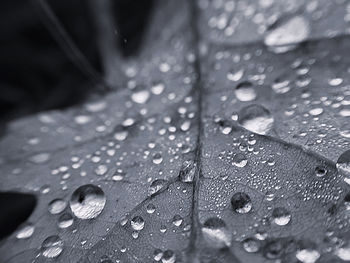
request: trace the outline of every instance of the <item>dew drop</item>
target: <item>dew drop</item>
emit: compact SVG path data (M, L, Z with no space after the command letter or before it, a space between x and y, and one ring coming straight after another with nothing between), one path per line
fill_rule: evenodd
M273 221L276 225L283 226L287 225L290 221L291 219L291 215L288 210L282 207L277 207L279 208L275 208L272 213L272 217Z
M154 181L150 184L149 191L148 190L149 195L152 195L156 193L162 189L166 184L167 181L162 179L158 179Z
M153 155L153 159L152 160L154 164L158 164L162 163L163 159L162 155L159 153L157 153Z
M221 248L226 247L231 245L232 237L225 223L222 219L215 217L206 220L202 228L202 230L203 236L206 242L212 247L217 248Z
M254 253L258 251L259 251L260 247L260 245L259 241L254 238L248 238L244 240L242 244L243 244L243 247L246 252L250 253Z
M350 176L350 150L346 150L348 151L343 152L339 157L337 161L336 165L338 172L344 176L349 178Z
M145 90L140 90L142 91L135 91L131 96L131 98L135 103L142 104L146 103L150 96L150 95L149 91Z
M165 251L164 252L162 258L162 263L175 263L176 259L176 257L175 253L171 250L167 250Z
M242 192L238 192L233 195L231 199L231 204L234 211L240 214L244 214L250 212L252 208L252 203L250 198L247 194Z
M184 182L192 182L194 178L196 169L196 164L191 160L185 160L182 165L179 175L181 181Z
M248 130L256 133L265 135L266 134L271 130L274 120L270 113L267 109L260 105L249 105L240 110L239 115L238 121L240 125L241 125Z
M251 82L246 81L244 82L240 82L242 83L238 84L235 90L235 94L238 100L239 100L243 102L251 101L255 99L256 99L257 96L256 91Z
M47 258L55 258L59 256L62 253L63 249L63 242L59 236L55 235L47 238L42 242L41 249L42 255Z
M322 177L326 175L327 174L327 170L322 166L317 166L315 169L315 173L317 177Z
M234 155L233 160L232 160L234 165L238 167L242 168L246 166L248 161L245 155L241 153L238 153Z
M95 218L101 213L104 208L106 202L106 198L103 191L100 187L91 184L87 184L79 187L73 193L70 200L70 207L72 211L75 216L81 219L90 219Z
M303 250L298 250L296 253L296 258L302 262L303 263L315 263L318 259L320 257L320 253L316 250L312 249L301 249Z
M175 215L172 220L172 223L176 226L180 226L182 224L183 220L183 218L179 215Z
M67 202L61 199L53 199L49 204L49 212L52 214L58 214L62 212L66 207L67 206Z
M19 239L25 239L31 237L35 230L35 227L31 224L25 224L18 229L16 233L16 238Z
M139 231L143 229L145 224L145 223L144 219L140 216L135 216L130 222L131 226L135 231Z
M67 213L65 213L61 215L58 220L58 227L63 229L66 228L67 228L72 225L74 220L71 214Z
M278 53L283 53L291 50L296 48L298 43L305 41L309 35L310 30L308 21L304 17L300 16L295 16L286 20L283 18L277 21L273 27L269 30L265 36L264 41L265 45L269 47L273 52Z

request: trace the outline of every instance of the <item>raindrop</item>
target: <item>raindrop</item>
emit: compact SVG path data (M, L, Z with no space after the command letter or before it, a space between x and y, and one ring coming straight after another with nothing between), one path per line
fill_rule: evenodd
M235 81L234 82L238 81L243 77L244 71L245 70L241 69L235 72L231 72L227 73L227 79L231 81Z
M100 187L91 184L87 184L79 187L73 193L71 197L70 203L70 207L72 211L75 216L81 219L91 219L97 217L101 213L104 208L106 202L106 198L103 191Z
M343 152L339 157L336 164L337 169L339 173L347 177L350 177L350 150L346 150L348 151Z
M175 215L172 220L172 223L176 226L180 226L182 224L183 220L183 218L179 215Z
M19 230L16 233L16 238L19 239L25 239L31 237L34 232L35 228L32 224L26 224L22 226L21 226Z
M278 20L271 29L267 31L264 40L265 45L269 47L273 52L278 53L283 53L295 49L299 43L305 41L309 35L310 30L308 21L304 17L300 16L295 16L286 20L282 16L282 19Z
M244 82L240 82L242 83L238 84L235 90L235 94L238 100L239 100L243 102L251 101L255 99L256 99L257 96L256 91L251 82L246 81Z
M61 215L58 220L58 227L63 229L66 228L67 228L72 225L74 220L73 219L72 215L68 213L65 213Z
M242 244L243 244L243 247L246 252L250 253L254 253L258 251L259 251L260 247L260 245L259 241L253 238L248 238L244 240Z
M162 250L158 249L155 249L153 255L153 259L158 262L159 261L160 261L163 255L163 254Z
M130 223L132 228L136 231L139 231L143 229L145 224L145 223L144 219L140 216L135 216L131 221Z
M238 121L240 125L241 125L248 130L256 133L265 135L266 134L271 130L274 120L270 113L267 109L260 105L254 105L256 104L247 106L240 110L239 115Z
M154 164L158 164L162 163L163 159L162 155L159 153L157 153L153 155L153 159L152 160Z
M131 98L135 103L142 104L146 103L150 96L150 95L149 91L145 90L140 90L142 91L135 91L131 96Z
M242 192L238 192L233 195L231 199L231 204L234 211L238 213L243 214L250 212L252 208L252 203L250 198L247 194Z
M291 215L288 210L282 207L277 207L279 208L275 208L272 213L272 218L274 223L280 226L284 226L288 224L289 223L291 219Z
M43 256L47 258L55 258L59 256L62 253L63 249L63 242L59 236L55 235L49 237L44 240L41 246L41 251Z
M322 177L326 175L327 174L327 170L322 166L317 166L315 169L315 173L317 177Z
M301 249L303 250L298 250L296 253L296 258L302 262L303 263L315 263L318 259L320 257L320 253L316 250L312 249Z
M210 218L206 220L202 228L202 231L204 238L208 244L212 247L217 248L221 248L232 245L231 244L232 238L231 234L227 228L225 222L221 219L214 217L215 218Z
M175 253L171 250L168 250L164 251L162 258L162 263L175 263L176 257Z
M150 186L148 191L149 195L152 195L156 193L162 189L165 185L167 181L162 179L158 179L158 180L153 181Z
M62 212L66 207L67 206L67 202L61 199L54 199L56 200L52 200L49 204L49 212L52 214L58 214Z
M147 205L146 209L147 213L152 214L154 213L156 208L155 205L154 205L150 203L150 204Z
M245 155L241 153L238 153L234 155L233 160L233 164L238 167L242 168L245 167L248 161Z
M114 138L118 141L123 141L127 138L128 134L128 132L126 131L119 131L114 134Z
M182 165L179 175L181 181L184 182L191 182L193 181L196 169L196 164L191 160L185 160Z

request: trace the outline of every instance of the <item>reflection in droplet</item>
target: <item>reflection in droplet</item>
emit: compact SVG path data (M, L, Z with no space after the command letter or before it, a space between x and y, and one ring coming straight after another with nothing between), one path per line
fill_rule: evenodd
M256 104L247 106L240 110L239 115L238 121L240 125L241 125L248 130L256 133L265 135L266 134L270 131L273 125L274 120L272 116L268 110L262 106L260 105L254 105Z
M106 202L106 198L104 193L100 187L91 184L87 184L80 187L76 189L73 193L71 197L70 203L70 207L72 211L75 216L81 219L91 219L97 217L102 211L104 207Z
M63 249L63 242L59 236L55 235L56 236L51 236L45 239L42 244L41 247L41 251L43 256L47 258L55 258L59 256L62 253Z
M203 237L210 246L216 248L221 248L226 247L231 245L232 237L230 232L227 228L225 223L223 220L216 217L214 217L206 220L202 228Z

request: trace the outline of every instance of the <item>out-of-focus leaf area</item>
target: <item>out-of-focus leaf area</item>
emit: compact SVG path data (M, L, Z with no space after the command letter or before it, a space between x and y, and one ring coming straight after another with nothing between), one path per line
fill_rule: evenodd
M176 0L130 1L125 0L55 1L34 0L30 1L2 1L1 6L0 95L1 105L0 170L0 262L16 263L35 262L130 263L134 262L191 263L338 263L350 261L350 77L350 3L345 0L286 0Z

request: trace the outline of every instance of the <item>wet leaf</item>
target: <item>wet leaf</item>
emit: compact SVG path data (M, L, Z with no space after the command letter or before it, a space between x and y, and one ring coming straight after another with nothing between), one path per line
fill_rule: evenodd
M2 260L6 262L45 262L53 258L58 262L249 262L344 262L349 260L349 133L349 73L347 25L347 2L314 1L310 2L289 1L287 5L266 1L247 2L201 0L194 4L184 1L159 2L152 17L140 55L124 60L120 59L119 70L114 77L120 87L107 95L93 98L84 104L64 111L51 111L10 123L0 143L2 179L0 189L36 193L39 204L27 222L3 243L0 249Z

